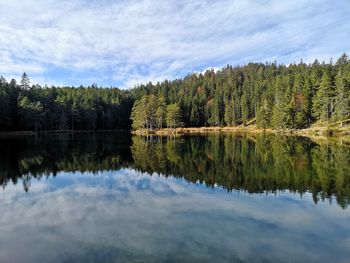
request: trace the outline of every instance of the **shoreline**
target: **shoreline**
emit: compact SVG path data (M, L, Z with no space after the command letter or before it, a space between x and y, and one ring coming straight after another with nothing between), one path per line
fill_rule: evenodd
M260 129L253 125L248 126L241 126L213 127L199 127L177 128L173 129L167 128L155 130L142 129L131 131L132 134L137 135L159 135L163 136L174 135L199 134L226 133L234 132L255 133L267 133L285 135L290 135L310 137L325 138L342 138L346 137L350 138L350 127L336 128L332 128L324 126L316 126L303 129L282 129L278 130L272 129Z
M134 135L147 135L172 136L176 135L178 136L190 134L205 134L228 133L247 133L256 134L265 133L281 135L298 136L317 138L335 138L333 139L342 138L350 138L350 126L345 127L315 126L303 129L281 129L277 130L273 129L261 129L253 125L244 126L240 125L241 126L212 127L192 127L169 129L171 128L166 128L154 130L145 129L131 130L127 129L109 130L61 130L39 131L4 131L0 132L0 137L15 136L25 136L48 135L70 134L105 133L130 133Z
M107 133L123 133L127 132L130 133L130 129L120 129L118 130L58 130L38 131L1 131L0 133L0 137L15 136L28 136L47 135L57 135L78 134L86 134Z

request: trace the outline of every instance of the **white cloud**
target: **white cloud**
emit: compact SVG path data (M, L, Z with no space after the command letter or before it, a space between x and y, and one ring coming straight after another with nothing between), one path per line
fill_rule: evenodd
M349 51L350 42L349 19L350 3L347 1L316 0L282 1L275 0L257 1L234 1L230 0L214 1L200 1L196 0L159 2L150 0L136 1L94 1L14 0L10 1L0 0L0 74L7 76L17 76L25 70L36 79L52 79L56 82L68 84L86 83L86 75L97 76L95 81L110 85L115 84L127 87L136 83L161 80L168 78L180 77L194 71L200 71L208 67L220 67L229 63L233 64L257 61L278 60L278 62L311 61L316 58L328 59Z

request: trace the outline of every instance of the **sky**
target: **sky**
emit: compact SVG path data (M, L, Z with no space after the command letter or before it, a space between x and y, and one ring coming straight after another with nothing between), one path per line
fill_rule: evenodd
M336 59L343 53L350 53L350 0L168 0L164 1L152 0L20 0L0 0L0 74L8 80L12 78L19 79L23 72L28 73L32 83L73 86L97 84L101 86L129 88L139 84L183 77L193 72L200 72L210 67L222 68L228 64L241 65L250 62L274 62L287 64L300 61L311 62L315 59L328 61L332 58Z

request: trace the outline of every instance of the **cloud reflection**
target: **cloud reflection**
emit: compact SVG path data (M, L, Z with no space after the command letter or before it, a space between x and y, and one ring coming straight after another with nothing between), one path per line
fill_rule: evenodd
M20 185L10 185L1 193L0 212L0 262L77 262L96 262L127 261L164 262L169 261L180 262L262 262L304 262L343 262L350 257L349 227L350 210L323 203L315 205L310 194L306 194L302 200L296 195L281 191L276 196L237 192L227 193L219 188L208 188L200 184L193 184L181 179L140 173L132 169L123 169L115 172L83 173L60 173L45 180L33 180L30 193L23 192Z

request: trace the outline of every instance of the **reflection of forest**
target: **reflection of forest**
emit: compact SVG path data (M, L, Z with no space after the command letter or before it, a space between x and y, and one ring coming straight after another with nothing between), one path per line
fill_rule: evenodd
M193 182L203 182L209 186L219 185L228 190L236 189L246 191L250 193L266 192L273 192L286 189L291 191L300 193L311 192L316 202L334 195L337 201L342 207L346 207L350 200L350 148L339 145L316 144L305 138L276 136L272 135L257 135L253 137L230 134L226 135L190 136L172 139L161 137L132 137L120 135L88 136L60 137L55 139L17 140L1 142L0 182L3 186L10 180L16 182L18 177L22 177L26 191L32 177L40 177L55 174L59 171L85 171L116 170L122 167L130 167L145 172L151 173L155 172L167 176L183 177L187 180Z
M31 137L2 140L0 142L0 184L4 186L10 181L17 183L19 178L23 178L24 189L27 191L29 187L31 177L38 178L51 175L55 176L57 172L86 172L96 172L104 170L116 170L129 165L132 159L130 149L131 137L122 135L67 135L33 138Z
M134 164L137 169L148 172L158 172L165 175L182 176L192 182L200 181L209 186L219 185L228 190L237 189L253 193L266 191L271 192L287 189L291 191L300 193L311 192L316 203L319 198L324 199L334 195L341 206L345 207L350 201L350 148L334 145L330 146L325 144L318 145L305 138L259 135L252 137L232 135L223 136L189 137L173 140L166 140L158 138L148 139L137 137L133 137L132 153L135 160Z

